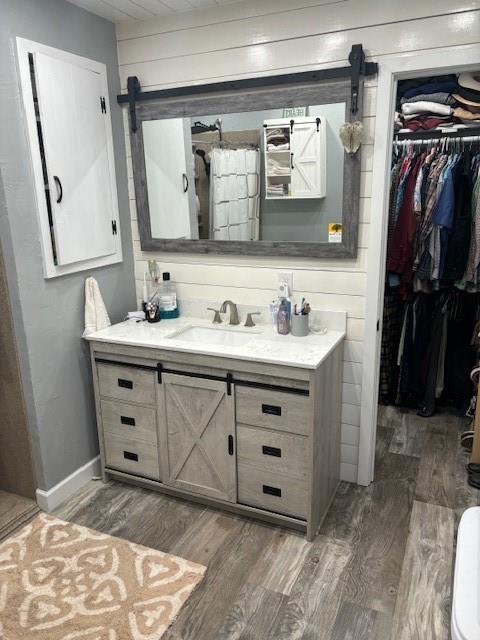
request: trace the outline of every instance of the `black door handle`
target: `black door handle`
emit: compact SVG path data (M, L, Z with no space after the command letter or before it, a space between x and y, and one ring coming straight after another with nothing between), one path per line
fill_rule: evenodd
M291 170L295 169L294 168L293 159L293 155L295 154L291 153Z
M228 451L229 455L233 455L234 451L234 444L233 437L234 436L230 435L228 437Z
M182 174L183 184L183 192L185 193L187 192L189 187L189 183L187 175L184 173Z
M63 188L60 180L58 176L54 175L53 178L57 187L57 197L56 202L59 203L62 201L63 195Z

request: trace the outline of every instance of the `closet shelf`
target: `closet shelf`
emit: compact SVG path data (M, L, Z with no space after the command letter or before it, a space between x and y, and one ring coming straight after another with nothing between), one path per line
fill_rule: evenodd
M463 128L450 131L443 129L431 129L427 131L414 131L394 132L394 140L406 140L410 139L415 140L421 140L423 139L428 140L434 138L461 138L480 135L480 126Z

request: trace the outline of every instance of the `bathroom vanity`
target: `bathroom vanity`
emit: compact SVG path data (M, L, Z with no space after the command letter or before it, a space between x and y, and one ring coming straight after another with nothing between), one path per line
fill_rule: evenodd
M155 325L128 320L88 336L90 342L103 479L113 478L304 531L310 540L314 537L333 497L339 480L341 377L344 330L328 330L326 334L299 338L276 335L271 327L237 328L227 326L215 327L205 321L182 318Z

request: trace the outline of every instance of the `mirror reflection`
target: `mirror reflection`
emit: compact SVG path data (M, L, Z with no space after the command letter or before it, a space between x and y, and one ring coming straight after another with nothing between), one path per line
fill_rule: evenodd
M278 241L341 242L344 152L338 133L345 120L345 102L294 108L144 121L143 132L146 175L152 237L164 239L202 239L240 241Z

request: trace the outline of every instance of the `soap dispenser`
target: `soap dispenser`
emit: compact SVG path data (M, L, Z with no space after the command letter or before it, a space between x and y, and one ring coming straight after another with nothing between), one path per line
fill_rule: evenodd
M288 303L286 298L283 298L280 303L277 316L277 330L279 334L284 335L288 334L290 331L290 312Z

